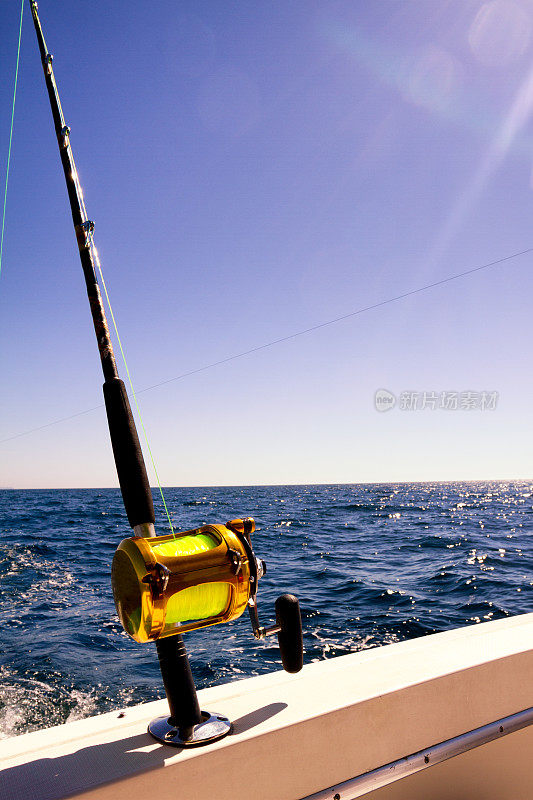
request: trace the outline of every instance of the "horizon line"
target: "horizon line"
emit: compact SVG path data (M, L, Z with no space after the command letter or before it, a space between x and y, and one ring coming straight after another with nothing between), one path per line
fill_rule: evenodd
M533 477L508 477L506 478L431 479L407 480L392 480L340 482L311 482L277 483L225 484L203 484L167 485L161 488L166 489L203 489L226 488L258 488L262 487L273 488L308 486L345 486L388 485L397 484L401 485L443 483L453 484L476 483L509 483L521 481L533 481ZM120 491L120 485L112 486L70 486L42 487L22 487L0 486L0 491L61 491L94 490L107 490ZM159 492L159 486L150 484L150 489L155 492Z

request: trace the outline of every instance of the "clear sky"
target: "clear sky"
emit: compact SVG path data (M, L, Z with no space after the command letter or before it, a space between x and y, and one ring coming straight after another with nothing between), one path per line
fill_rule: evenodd
M138 390L495 259L533 247L533 3L529 0L301 1L277 2L97 0L88 3L40 0L40 11L90 215L96 222L95 236L134 381ZM480 272L140 394L142 409L163 485L184 485L435 480L532 477L531 253ZM25 10L0 294L0 440L101 405L101 372L29 6ZM103 408L0 444L0 486L27 487L114 486L116 479ZM374 409L377 389L401 392L453 392L499 392L493 410ZM0 13L0 158L5 171L20 3L4 0Z

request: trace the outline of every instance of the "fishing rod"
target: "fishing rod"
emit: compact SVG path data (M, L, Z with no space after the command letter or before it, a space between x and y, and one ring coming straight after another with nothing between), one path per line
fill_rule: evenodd
M266 571L266 564L254 555L251 537L256 525L252 518L236 519L224 524L206 525L193 530L156 537L153 500L139 438L124 383L119 376L105 311L95 269L95 259L100 268L93 242L94 222L88 218L70 141L70 130L65 121L53 69L53 57L46 46L36 0L29 0L65 178L71 211L104 378L103 391L112 447L124 505L133 534L119 544L112 563L112 586L116 608L124 629L137 642L155 642L170 714L151 721L148 731L159 741L177 746L207 744L228 734L232 724L225 716L201 710L186 650L181 633L235 619L248 609L255 639L277 634L283 666L289 672L299 672L303 663L302 627L298 600L291 594L280 595L275 604L276 624L269 627L260 625L257 607L258 582Z

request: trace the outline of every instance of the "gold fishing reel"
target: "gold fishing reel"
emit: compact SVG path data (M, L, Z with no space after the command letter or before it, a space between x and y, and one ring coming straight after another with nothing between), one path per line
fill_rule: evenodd
M251 542L251 533L256 529L253 518L232 520L224 525L209 525L176 534L146 538L135 536L122 540L114 555L112 567L112 584L115 603L120 620L126 632L137 642L146 642L236 619L248 608L255 637L260 639L277 632L284 669L290 672L299 672L303 662L302 631L298 600L292 595L282 595L276 602L276 624L267 629L259 624L256 599L259 579L267 572L265 562L255 557Z

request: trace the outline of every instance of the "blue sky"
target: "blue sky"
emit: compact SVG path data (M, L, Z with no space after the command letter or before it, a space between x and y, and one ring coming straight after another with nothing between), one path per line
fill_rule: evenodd
M136 388L140 389L476 266L532 247L533 87L533 4L529 0L378 2L125 2L73 3L41 0L39 7L90 216L96 221L95 237ZM140 394L141 406L163 485L181 485L436 480L531 477L531 253L503 264ZM0 292L0 440L102 404L100 368L29 7L25 11ZM104 413L102 408L0 445L0 487L113 486L116 479ZM495 410L374 410L374 392L382 387L392 392L498 391ZM11 0L2 4L0 69L9 79L0 86L0 153L5 171L20 4Z

